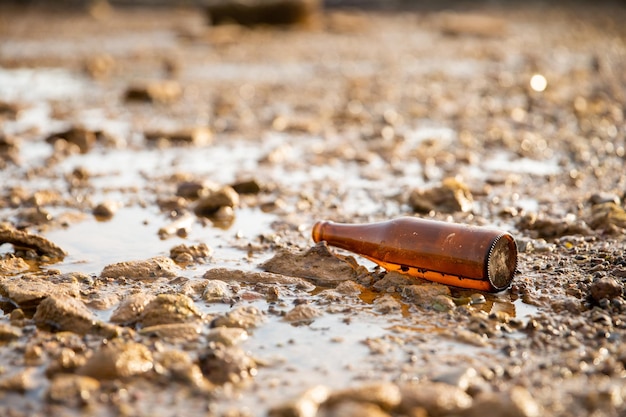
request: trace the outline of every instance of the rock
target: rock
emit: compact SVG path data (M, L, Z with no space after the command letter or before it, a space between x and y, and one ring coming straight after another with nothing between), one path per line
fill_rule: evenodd
M165 141L172 144L185 144L199 146L210 144L212 140L212 133L210 129L206 127L193 127L195 128L178 129L146 131L144 134L146 140L150 142Z
M239 194L257 194L261 191L261 187L257 181L253 179L249 179L251 180L240 181L236 183L232 184L232 188Z
M17 274L25 271L30 268L28 264L20 257L8 256L0 260L0 274L5 276Z
M207 336L207 342L219 343L225 346L234 346L248 339L248 335L247 331L242 328L236 327L218 327L211 329Z
M595 205L609 203L617 204L617 205L621 204L621 200L619 196L615 194L605 193L595 193L591 195L588 201L591 206Z
M219 346L200 356L199 361L200 368L205 377L214 384L222 384L229 383L238 384L256 375L257 371L257 366L254 360L247 355L241 349L234 347L225 347Z
M408 301L423 308L434 307L435 303L439 300L438 296L442 295L450 297L450 288L444 285L433 283L429 283L427 284L405 286L402 290L402 296Z
M118 279L123 278L131 280L153 280L159 278L172 278L178 276L179 267L174 263L172 259L164 257L157 257L144 260L128 261L117 263L105 266L100 275L101 278L109 278Z
M210 388L205 379L200 368L192 359L188 353L180 350L166 350L155 354L155 362L154 366L157 373L165 376L169 383L172 379L189 385L193 387L204 391Z
M257 308L253 306L240 306L229 312L213 320L212 327L235 327L247 330L254 328L261 324L264 320L264 317L261 311Z
M311 281L318 285L324 285L326 286L335 285L343 281L356 279L356 269L349 263L332 254L327 246L326 242L321 242L302 253L295 253L286 249L282 249L272 258L259 266L266 271L289 276L294 276L306 279Z
M22 330L9 324L0 322L0 342L9 342L18 339L22 334Z
M601 277L593 282L590 286L590 293L593 299L597 302L605 298L610 300L621 296L623 291L622 284L615 279L611 277Z
M431 307L435 310L445 312L453 310L457 307L453 300L449 296L443 295L437 295L433 298Z
M322 311L315 307L308 304L300 304L295 307L291 310L286 313L283 319L294 324L310 323L314 321L314 319L323 315Z
M146 346L130 341L125 341L121 339L113 339L102 345L87 361L84 366L78 370L78 374L89 376L96 379L111 379L124 378L143 374L153 369L153 360L152 355Z
M307 281L297 277L289 276L266 272L261 272L237 270L222 268L214 268L205 272L203 278L211 280L217 279L228 282L232 281L253 284L271 284L292 285L299 289L306 291L311 291L315 289L315 286Z
M177 188L176 195L185 199L194 201L206 194L209 187L206 183L202 182L194 181L185 181L178 184Z
M523 387L515 386L508 392L494 393L488 392L479 394L476 398L472 407L465 411L464 416L471 417L480 417L488 415L507 417L536 417L544 415L540 405L535 401L530 393Z
M422 408L426 410L429 416L451 415L460 414L472 405L472 398L460 388L439 382L422 382L405 384L400 387L402 398L401 402L397 408L402 412L408 414L413 410L418 408ZM488 413L484 415L500 415Z
M216 302L220 302L227 303L231 300L234 295L234 293L226 282L219 280L212 280L207 282L202 295L202 299L209 303Z
M39 255L44 255L50 258L57 259L62 259L66 256L66 252L48 240L40 236L16 229L6 223L0 223L0 245L7 243L11 244L15 249L26 249L33 250Z
M100 203L93 208L92 213L96 218L100 220L104 220L111 219L118 210L118 203L111 201L106 201L101 203Z
M157 325L177 323L186 323L195 322L200 320L204 317L194 304L193 300L188 296L181 294L160 294L151 300L145 307L141 313L138 322L144 327L148 327Z
M332 407L333 405L345 402L368 403L374 404L381 408L388 411L393 409L400 405L402 399L400 390L398 386L392 383L385 382L381 382L362 386L340 390L331 393L324 405Z
M125 324L133 324L138 321L146 305L156 297L153 295L140 292L125 297L112 314L109 320L114 323Z
M318 0L256 0L246 1L221 0L210 2L206 6L206 11L213 25L230 24L234 23L247 26L264 25L278 25L311 24L316 20L321 8L321 2Z
M110 337L117 333L117 327L97 321L89 309L79 300L70 296L61 294L47 296L38 306L35 314L33 318L37 326L58 331L70 331L79 334L95 333Z
M400 312L402 309L402 304L392 296L386 293L385 295L378 297L374 300L374 309L378 312L382 314L388 314L396 312Z
M177 218L166 226L162 227L158 230L158 236L162 239L175 235L181 237L186 237L190 232L193 224L195 220L194 216L190 214L186 214ZM183 209L177 209L172 210L176 212L183 210Z
M38 384L38 380L36 377L37 369L34 367L29 367L13 373L0 375L0 390L7 391L25 392L36 388Z
M201 244L188 246L184 244L178 245L170 249L170 258L176 262L183 263L189 263L187 262L181 262L181 260L187 260L196 261L205 259L211 256L212 251L205 243L199 243Z
M125 93L125 101L141 101L145 102L169 104L179 99L182 94L182 88L178 82L173 80L164 80L160 81L148 81L129 86Z
M606 232L617 233L625 233L622 229L626 229L626 212L623 207L613 202L607 202L593 205L589 214L586 219L586 221L592 229L601 229Z
M0 280L0 295L9 299L23 309L31 309L36 308L39 303L50 294L62 294L77 298L80 294L80 290L78 284L74 282L70 283L66 282L56 283L52 282L48 279L39 278L39 277L22 276L3 280Z
M57 374L52 380L48 392L48 397L50 401L62 404L69 407L76 407L86 405L100 388L100 382L93 378L86 376L67 374Z
M345 401L328 408L325 404L317 415L321 417L391 417L388 413L383 411L378 405L367 402Z
M592 234L592 232L584 221L571 216L567 216L563 218L552 218L531 213L524 216L517 222L516 227L520 230L530 231L533 238L553 238L571 235L580 235L587 236ZM537 251L537 241L533 242L534 250Z
M399 292L406 286L412 285L416 283L416 278L403 274L393 271L387 271L382 278L375 282L372 286L374 289L380 292Z
M96 142L98 133L79 126L74 126L67 130L52 134L45 140L49 143L53 144L59 140L63 140L69 143L77 146L82 154L88 153L92 149Z
M194 210L196 216L209 217L215 216L221 208L225 207L236 208L239 204L239 196L233 188L229 186L225 186L215 190L211 190L197 201Z
M454 178L445 178L441 186L432 188L425 190L413 190L409 197L409 203L415 212L424 213L428 213L432 211L451 213L459 211L464 212L471 212L473 204L473 197L467 186Z
M432 378L434 382L439 382L454 386L466 392L470 386L476 381L480 380L478 373L475 368L471 367L464 368L454 369L450 371L442 373Z
M268 417L316 417L320 406L328 397L330 392L328 388L322 385L318 385L305 391L305 392L296 399L272 408L268 411Z
M190 323L182 323L160 324L142 328L139 333L143 335L157 338L161 340L186 341L194 341L199 339L202 329L201 323L196 322Z

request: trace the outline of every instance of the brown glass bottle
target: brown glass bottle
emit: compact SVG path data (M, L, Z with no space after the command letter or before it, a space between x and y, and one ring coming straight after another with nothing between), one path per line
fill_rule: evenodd
M508 233L492 229L409 217L369 224L343 224L326 221L316 223L313 228L312 237L315 242L325 241L330 245L356 253L371 260L386 269L445 284L460 287L492 292L504 290L510 285L515 272L517 261L517 248L514 238Z

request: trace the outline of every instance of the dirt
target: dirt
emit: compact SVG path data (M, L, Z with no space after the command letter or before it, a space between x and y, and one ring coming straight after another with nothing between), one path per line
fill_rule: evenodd
M186 416L483 416L617 416L626 414L626 256L626 178L623 174L626 155L626 8L619 2L542 3L400 4L382 9L314 9L315 18L291 25L210 25L206 9L187 6L146 8L94 2L87 7L66 8L0 4L0 415ZM517 275L509 289L493 295L444 286L385 271L362 257L311 241L311 228L317 220L362 223L409 215L501 229L514 234L520 251Z

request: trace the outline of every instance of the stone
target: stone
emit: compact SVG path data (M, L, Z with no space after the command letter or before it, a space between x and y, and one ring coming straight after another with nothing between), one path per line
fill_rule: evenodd
M231 186L225 186L218 189L208 191L207 194L198 199L194 208L194 211L197 216L207 217L211 217L218 214L219 210L225 207L236 208L239 204L239 195Z
M533 398L531 394L523 387L515 386L510 391L497 393L487 392L479 394L476 398L472 407L466 410L464 416L471 417L480 417L488 415L507 417L536 417L544 415L541 407Z
M96 218L100 220L104 220L111 219L117 211L119 206L117 202L111 201L105 201L98 204L93 208L92 213Z
M86 376L67 374L56 374L52 380L48 392L48 397L50 401L70 407L84 406L89 402L100 388L100 382L93 378Z
M184 244L178 245L170 249L170 258L176 262L183 263L187 262L181 262L182 259L188 259L192 261L196 261L205 259L211 256L212 251L205 243L199 243L201 244L188 246Z
M319 317L323 315L323 312L317 308L308 304L301 304L296 306L291 310L287 312L283 318L284 320L292 323L293 324L310 323L314 321L314 319Z
M275 273L237 270L224 268L214 268L206 271L202 278L213 280L217 279L227 282L233 281L237 282L253 284L271 284L292 285L299 289L306 291L312 291L316 286L301 278L291 276L287 276Z
M210 129L206 127L195 127L191 128L146 131L144 135L147 141L151 142L164 141L173 144L183 144L199 146L210 144L212 140L212 133Z
M0 322L0 342L9 342L18 339L22 334L22 330L9 324Z
M121 339L114 339L108 341L99 348L87 361L84 366L78 369L78 374L89 376L96 379L111 379L124 378L143 374L153 369L153 360L152 355L146 346L132 341L125 341Z
M63 140L69 143L77 146L82 154L88 153L96 143L98 132L93 131L80 126L73 126L67 130L50 135L46 140L49 143L53 144L59 140Z
M264 321L264 317L261 311L257 308L253 306L240 306L214 319L212 323L212 327L230 327L241 328L247 330L257 327Z
M202 294L202 299L210 303L220 302L225 303L229 302L233 298L234 294L228 283L220 280L211 280L206 283L206 285Z
M208 390L210 386L205 379L200 368L192 359L188 353L180 350L167 350L162 352L158 352L154 357L155 361L154 366L157 373L163 375L168 378L168 382L172 379L185 383L193 387L203 391Z
M29 367L13 373L0 375L0 390L5 391L25 392L36 388L38 384L38 380L36 376L37 371L37 367Z
M196 322L202 320L203 316L196 306L191 298L182 294L159 294L146 305L140 315L138 322L141 326L146 327L167 324Z
M179 99L182 94L182 88L178 82L173 80L157 80L153 81L146 81L129 86L126 91L124 96L126 101L135 102L133 101L146 102L168 104L172 103Z
M142 292L138 292L130 295L124 298L118 306L113 312L110 318L110 322L121 324L133 324L138 321L146 305L156 297L156 296Z
M123 278L131 280L154 280L158 278L172 278L177 276L180 269L170 258L164 257L155 257L145 260L129 261L121 262L105 266L100 275L101 278L109 278L118 279Z
M212 25L230 24L234 23L245 26L268 25L276 25L311 24L316 20L321 8L321 2L318 0L261 0L241 1L224 0L220 1L209 2L206 6L206 10Z
M364 402L374 404L384 410L391 410L397 407L402 401L401 391L397 385L389 382L382 382L378 383L374 383L352 388L343 389L331 393L325 404L332 407L333 405L348 401L351 402L363 403Z
M268 417L316 417L321 404L325 402L329 395L330 391L326 386L318 385L308 389L296 399L274 407L269 410Z
M242 349L235 347L226 347L218 345L219 346L203 354L199 358L200 368L204 376L210 381L215 384L222 384L229 383L238 384L256 375L257 371L257 366L254 360L245 353Z
M30 267L22 258L13 256L8 256L0 260L0 274L5 276L17 274L21 272L27 271Z
M260 265L265 271L288 276L295 276L309 280L317 285L333 286L347 280L355 280L357 276L356 269L349 262L334 255L329 249L326 242L320 242L311 248L303 252L297 253L287 249L282 249L272 258Z
M623 291L622 285L615 278L609 277L601 277L593 282L590 286L590 293L593 299L597 302L605 298L610 300L621 296Z
M375 404L368 402L345 401L337 404L331 407L326 407L325 404L317 415L321 417L390 417L390 415Z
M421 189L413 190L409 197L409 203L415 212L424 213L428 213L432 211L447 213L459 212L471 212L473 204L473 197L468 187L457 179L453 178L446 178L440 186L423 190Z
M9 299L23 309L33 309L50 294L66 295L72 297L77 297L81 294L78 284L74 282L66 282L56 283L49 280L38 277L24 276L20 277L16 277L4 280L0 280L0 294Z
M194 341L199 339L203 327L197 322L193 322L191 323L180 323L160 324L142 328L139 333L143 335L157 338L161 340L186 341Z
M43 255L55 259L63 259L67 253L62 249L47 239L40 236L16 229L7 223L0 223L0 245L7 243L11 244L15 249L26 249L33 250L39 255Z
M79 300L70 296L61 294L47 296L38 306L33 319L37 326L56 331L70 331L79 334L86 334L90 333L99 334L110 337L117 333L117 327L105 323L99 322L87 307Z
M402 290L402 296L408 301L418 306L427 308L430 307L434 307L434 304L439 300L441 295L451 297L450 288L444 285L433 283L429 283L425 284L404 286Z
M472 398L464 391L460 388L443 383L437 382L421 382L419 383L408 383L400 386L402 399L398 407L403 413L410 413L412 409L421 408L426 410L429 416L450 415L459 415L472 405ZM488 413L484 415L500 415Z
M248 339L248 335L247 331L242 328L236 327L218 327L211 329L207 335L207 342L219 343L226 346L234 346Z

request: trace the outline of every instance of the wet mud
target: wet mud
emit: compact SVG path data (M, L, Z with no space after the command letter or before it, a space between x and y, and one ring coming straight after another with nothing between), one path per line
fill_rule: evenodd
M95 1L86 8L43 9L2 3L0 12L0 415L197 416L618 416L626 414L626 257L625 164L626 154L626 8L620 3L494 3L395 10L322 9L318 2L303 2L298 12L315 14L314 19L292 19L284 26L211 22L208 8L174 7L127 7ZM320 219L355 224L400 217L413 216L502 229L514 235L519 249L517 272L510 288L494 294L451 287L381 269L361 256L312 241L311 228Z

